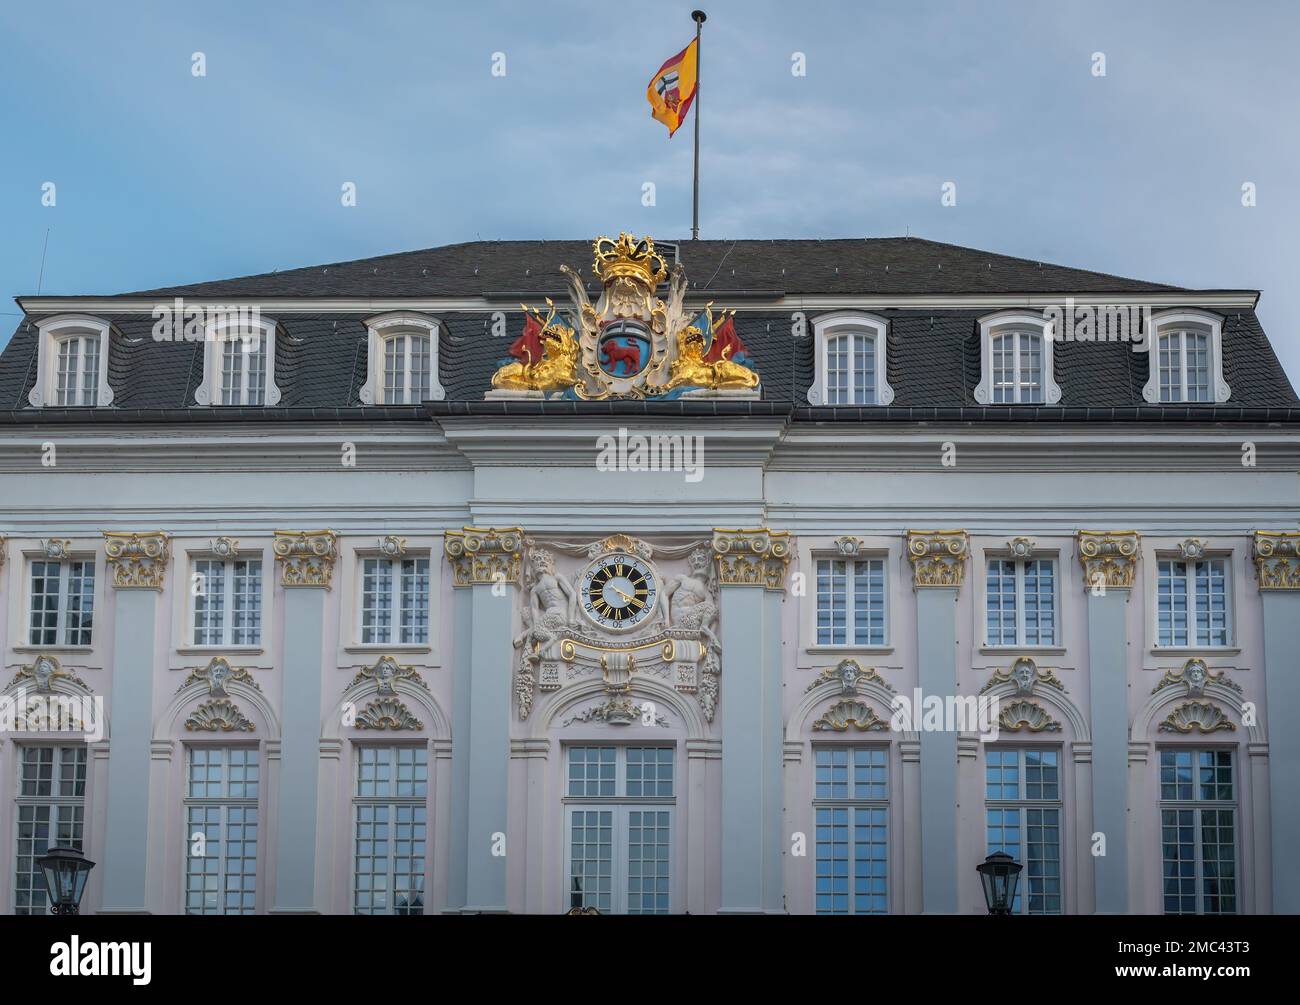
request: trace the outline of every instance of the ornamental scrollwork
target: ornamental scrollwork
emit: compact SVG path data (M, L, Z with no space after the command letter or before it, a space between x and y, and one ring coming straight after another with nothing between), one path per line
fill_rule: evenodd
M366 705L356 716L354 724L357 729L368 730L419 730L423 728L423 724L409 709L405 704L393 697L378 698Z
M170 538L161 531L142 533L104 532L105 550L108 564L112 571L113 585L120 589L143 589L162 590L167 565L170 555Z
M1256 531L1254 537L1254 559L1259 590L1300 590L1300 531Z
M805 689L805 694L826 683L837 682L843 695L854 695L858 693L860 685L867 682L874 683L890 693L894 693L895 689L888 681L884 679L874 667L863 668L857 660L849 658L842 661L835 666L822 669L818 675Z
M890 727L888 720L881 719L873 709L860 700L849 699L840 701L832 705L812 725L811 730L845 732L851 727L858 731L887 731Z
M1031 732L1060 731L1062 727L1060 722L1054 719L1039 705L1030 701L1020 700L1003 707L999 715L999 727L1003 730L1014 732L1026 729Z
M315 531L274 531L272 550L281 567L281 584L285 587L303 587L330 588L337 554L337 537L333 531L324 529Z
M210 695L214 697L227 697L226 684L232 680L247 684L260 692L261 688L246 668L231 666L228 660L223 657L214 657L206 667L193 668L183 682L178 691L194 683L203 682L208 685Z
M1225 670L1211 671L1203 659L1194 658L1189 660L1180 668L1167 669L1161 679L1152 690L1152 695L1169 686L1183 686L1189 696L1202 696L1207 686L1214 683L1242 694L1241 686L1227 677Z
M1191 701L1183 704L1174 709L1159 725L1159 731L1186 734L1197 732L1205 734L1221 731L1235 731L1236 727L1218 706L1208 702Z
M524 545L524 531L520 528L482 528L466 527L461 531L447 531L444 538L444 552L452 571L454 587L461 587L501 583L518 585L520 579L521 561Z
M428 686L414 666L400 664L394 656L386 655L378 659L374 666L362 667L354 677L348 688L354 687L367 681L373 681L376 685L376 690L379 695L388 696L396 695L395 681L406 680L426 690Z
M1139 553L1139 538L1136 532L1113 532L1080 530L1077 535L1077 550L1084 570L1086 587L1095 590L1103 590L1107 588L1128 589L1133 585Z
M907 530L907 551L914 570L914 588L945 587L960 587L964 580L965 565L969 552L969 537L963 529L941 531L935 530Z
M1065 687L1052 669L1038 667L1032 658L1022 657L1013 662L1007 669L997 668L978 693L983 695L998 685L1009 682L1014 683L1016 694L1020 696L1027 696L1032 694L1038 685L1048 686L1066 692Z
M792 541L788 531L774 531L764 528L749 529L714 529L712 543L713 552L716 557L720 582L725 586L753 586L775 591L784 589L786 572L792 555Z
M199 705L185 721L184 725L187 730L211 732L252 732L255 728L254 724L245 716L233 702L224 698L215 698Z

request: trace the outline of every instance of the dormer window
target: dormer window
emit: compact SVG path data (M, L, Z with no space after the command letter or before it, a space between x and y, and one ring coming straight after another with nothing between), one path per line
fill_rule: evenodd
M106 321L88 316L67 315L36 321L39 342L37 380L27 398L33 406L78 407L106 406L112 402L113 394L107 383L108 346L110 326Z
M427 400L443 400L445 393L438 380L438 340L441 326L435 319L405 311L376 317L367 322L369 342L367 381L359 393L364 404L415 405Z
M244 311L229 318L210 322L205 329L205 379L194 395L196 403L202 405L239 406L255 407L279 404L280 392L274 381L276 338L276 322Z
M888 405L893 401L894 393L887 380L886 345L887 321L872 315L856 312L840 312L818 317L813 321L816 375L808 394L809 403L816 405Z
M1061 392L1054 379L1053 352L1053 335L1050 322L1041 315L1018 312L1005 312L983 318L980 323L981 341L982 378L974 393L979 404L1008 405L1021 404L1038 405L1059 403Z
M1214 403L1227 401L1231 390L1223 379L1221 342L1222 320L1219 316L1200 311L1170 311L1151 316L1148 334L1148 353L1150 361L1150 376L1143 393L1145 401L1162 403Z

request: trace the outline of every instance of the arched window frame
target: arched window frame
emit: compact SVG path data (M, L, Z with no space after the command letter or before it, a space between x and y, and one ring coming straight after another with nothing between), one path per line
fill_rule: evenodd
M368 332L368 354L367 379L360 391L360 399L365 404L386 405L385 384L386 345L389 339L406 335L425 336L429 341L429 385L428 400L445 400L445 391L439 381L439 343L442 326L438 319L412 312L394 312L369 319L366 323ZM409 387L410 377L409 364L410 354L408 349L403 379L404 386Z
M28 395L28 401L34 407L108 407L115 397L107 379L111 324L107 320L87 315L61 315L42 319L35 322L38 333L38 370L37 379ZM94 378L95 401L91 402L59 403L58 398L58 369L61 344L73 338L93 340L98 344Z
M1148 320L1147 347L1150 371L1148 380L1143 390L1143 400L1155 404L1212 404L1228 402L1232 390L1223 378L1222 357L1222 318L1218 315L1203 311L1185 310L1169 310L1152 315ZM1187 401L1187 355L1185 339L1181 339L1179 359L1182 397L1165 400L1161 398L1160 346L1162 338L1185 330L1208 336L1209 346L1209 369L1208 378L1210 394L1205 401Z
M887 366L887 345L888 323L885 319L866 313L845 311L820 316L813 321L815 363L815 378L806 396L812 405L877 406L889 405L894 400L894 392L888 381ZM869 337L873 342L875 380L871 392L872 401L829 402L829 350L831 340L846 336Z
M219 407L271 407L279 404L281 393L275 381L275 370L278 326L274 320L258 314L245 317L240 314L209 321L204 327L205 359L204 381L195 391L195 404ZM222 384L225 346L232 341L240 339L242 330L254 331L267 347L262 403L249 405L239 402L227 404L222 403ZM246 384L246 366L244 370Z
M981 380L974 392L975 400L982 405L1054 405L1060 402L1061 390L1054 377L1054 333L1052 323L1042 315L1020 311L1005 311L980 319L981 365ZM1041 345L1042 401L1022 401L1022 388L1019 382L1015 385L1015 401L995 402L994 385L993 352L994 340L1002 336L1025 332L1038 337ZM1016 361L1017 371L1019 366L1019 348L1017 344Z

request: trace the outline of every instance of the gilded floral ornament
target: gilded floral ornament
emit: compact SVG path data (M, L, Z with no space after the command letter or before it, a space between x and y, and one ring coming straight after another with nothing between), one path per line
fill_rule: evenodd
M907 530L907 551L914 570L914 587L960 587L963 583L965 566L969 551L969 537L964 530Z
M333 530L324 529L313 531L274 531L273 552L281 568L281 584L286 587L307 587L330 588L337 554L337 538Z
M874 683L892 693L896 690L885 680L874 667L864 668L856 659L845 659L834 667L824 668L819 674L805 689L805 694L826 683L835 682L839 684L842 695L856 695L861 684L867 682Z
M59 560L69 558L73 542L67 539L50 538L42 541L42 550L46 558L52 560Z
M1235 731L1236 727L1219 707L1207 702L1192 701L1183 704L1172 711L1160 724L1159 731L1186 734L1197 732L1205 734L1221 731Z
M378 539L378 547L380 552L388 558L401 558L406 555L407 547L407 539L389 535Z
M145 589L162 590L167 564L170 557L170 541L167 535L161 531L144 533L104 532L105 548L108 564L112 570L113 584L118 589Z
M1060 722L1054 719L1039 705L1030 701L1020 700L1003 707L999 716L999 727L1003 730L1014 732L1026 729L1031 732L1058 731L1062 728Z
M396 696L395 682L399 680L407 680L427 690L427 686L423 678L413 666L399 664L395 657L385 654L373 666L360 669L349 686L355 686L368 680L375 682L378 694L388 696Z
M212 554L220 558L229 558L236 557L239 553L240 548L238 540L223 536L213 539L210 544Z
M1135 532L1080 531L1077 535L1077 550L1085 575L1085 586L1090 589L1099 590L1107 588L1128 589L1133 585L1139 553L1139 535Z
M865 543L862 539L850 536L843 536L836 539L834 543L837 550L840 554L846 557L856 557L865 547Z
M411 713L405 704L393 697L383 697L369 703L357 714L354 725L357 729L370 730L419 730L423 728L423 723Z
M184 723L186 729L192 731L217 732L252 732L255 728L254 724L243 714L233 702L224 698L214 698L199 705Z
M717 560L720 582L725 586L754 586L776 591L784 589L786 572L792 553L792 541L788 531L773 531L765 528L745 529L719 529L713 531L712 548Z
M225 685L233 680L245 683L260 691L260 686L245 667L231 667L228 660L223 657L214 657L206 667L192 669L178 690L182 689L194 683L203 682L207 683L210 695L214 697L229 697Z
M501 583L518 584L520 580L524 533L522 528L484 528L466 527L461 531L447 531L444 538L444 552L453 572L453 587Z
M859 732L870 731L885 731L889 729L889 722L880 718L873 709L861 701L849 699L838 702L831 706L812 725L813 731L830 731L843 732L852 727Z
M1206 546L1204 541L1194 538L1190 538L1178 543L1178 547L1180 555L1184 560L1193 561L1203 559L1206 554Z
M1033 540L1027 537L1015 537L1007 541L1008 550L1011 556L1016 559L1027 559L1031 558L1035 550L1035 544Z
M1260 590L1300 590L1300 531L1256 531L1254 537L1254 558Z

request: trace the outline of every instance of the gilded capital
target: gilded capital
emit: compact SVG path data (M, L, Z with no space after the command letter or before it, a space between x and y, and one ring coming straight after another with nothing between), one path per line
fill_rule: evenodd
M1259 590L1300 590L1300 531L1255 531L1253 547Z
M1088 589L1103 588L1128 589L1133 586L1139 554L1139 535L1133 531L1108 532L1079 530L1077 534L1077 552L1084 571L1085 585Z
M333 531L324 529L313 531L288 531L278 530L274 531L273 552L281 568L281 585L285 587L313 587L330 589L337 553L337 537Z
M163 531L137 533L131 532L103 532L107 562L112 572L112 585L121 589L148 589L159 590L163 588L166 569L170 556L170 539Z
M457 587L501 583L519 584L525 531L521 528L476 528L467 526L461 531L447 531L444 537L444 552L453 574L453 586Z
M914 588L941 587L959 587L963 584L966 561L969 554L969 537L964 529L950 530L907 530L907 548L908 556L913 565Z
M784 590L786 573L792 553L793 542L788 531L773 531L765 528L743 529L730 529L718 528L713 531L712 550L717 560L720 583L725 586L753 586L775 591Z

